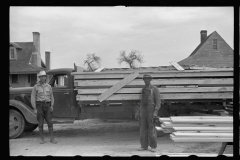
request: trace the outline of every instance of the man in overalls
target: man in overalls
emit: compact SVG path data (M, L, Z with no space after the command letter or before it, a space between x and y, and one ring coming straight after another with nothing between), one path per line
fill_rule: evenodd
M151 148L150 151L152 152L156 152L157 144L157 131L155 127L155 124L154 119L157 118L158 112L160 108L160 97L158 88L155 86L151 85L150 81L152 80L152 76L144 74L143 78L145 85L142 90L142 94L141 98L140 107L139 111L136 112L136 117L140 122L140 140L141 146L139 150L141 151L144 150L148 150L148 146L152 147Z

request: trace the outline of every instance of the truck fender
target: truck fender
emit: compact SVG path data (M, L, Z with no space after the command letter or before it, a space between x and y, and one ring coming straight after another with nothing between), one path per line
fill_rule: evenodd
M9 106L12 106L17 108L21 111L25 118L28 122L34 124L38 124L37 118L33 111L33 109L32 109L28 106L22 102L17 100L10 100L9 102Z

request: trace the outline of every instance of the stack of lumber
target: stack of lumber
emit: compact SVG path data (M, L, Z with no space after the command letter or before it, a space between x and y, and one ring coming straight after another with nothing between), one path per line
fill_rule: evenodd
M144 74L150 74L153 78L150 84L157 86L159 90L162 101L205 101L207 100L215 102L224 101L232 101L233 97L233 68L224 68L222 69L191 70L193 69L180 71L172 70L143 70L113 71L89 72L73 72L72 75L74 75L74 84L78 93L76 97L77 101L84 103L98 103L104 100L111 101L120 101L131 100L133 101L140 100L141 90L145 86L144 82L142 78Z
M227 104L225 108L226 111L231 115L233 115L233 105L231 104Z
M165 129L169 128L174 130L173 131L170 135L170 138L175 142L233 142L233 117L227 116L179 116L175 117L165 118L160 118L161 123L162 121L161 127Z

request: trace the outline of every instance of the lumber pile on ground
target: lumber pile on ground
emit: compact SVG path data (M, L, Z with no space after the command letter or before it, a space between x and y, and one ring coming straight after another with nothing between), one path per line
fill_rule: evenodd
M212 102L227 101L232 101L233 97L233 68L224 68L222 69L210 69L194 70L190 69L181 71L171 70L137 70L131 69L123 71L122 70L118 71L110 70L112 71L105 70L98 72L73 72L72 75L74 75L74 84L78 93L76 97L77 100L83 103L98 103L104 100L111 101L121 101L129 100L136 101L140 100L141 90L144 86L144 82L142 78L144 74L149 74L153 77L152 84L158 87L162 101L204 101L208 100ZM139 74L133 74L137 72Z
M160 118L161 123L162 121L161 127L164 129L171 129L173 130L171 134L170 133L170 138L175 142L233 142L233 117L227 116L179 116L175 117L165 118Z

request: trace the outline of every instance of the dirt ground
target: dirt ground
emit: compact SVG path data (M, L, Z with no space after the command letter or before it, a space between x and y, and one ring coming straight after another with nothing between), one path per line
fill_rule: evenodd
M105 121L97 119L90 119L86 120L75 121L74 124L54 124L54 129L55 139L59 142L56 144L49 143L49 136L47 128L47 125L44 125L45 143L43 144L39 144L38 133L38 128L30 133L26 133L21 137L17 139L9 139L10 151L10 156L58 156L102 156L108 155L111 156L124 156L130 157L135 155L147 157L152 156L161 155L162 152L181 153L212 153L217 154L221 147L221 143L176 143L171 140L168 133L162 137L158 137L158 143L157 152L153 153L149 151L140 151L136 150L140 147L139 136L139 125L138 121L132 120L109 120ZM233 146L228 146L225 150L224 154L233 154Z

